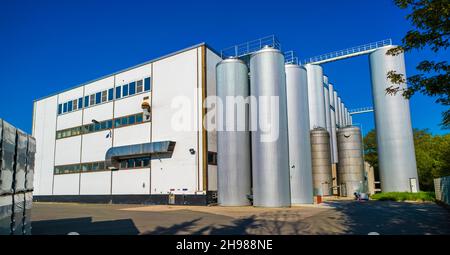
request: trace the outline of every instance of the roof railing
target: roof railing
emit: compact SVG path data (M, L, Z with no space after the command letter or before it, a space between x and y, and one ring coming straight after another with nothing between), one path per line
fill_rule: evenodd
M224 58L235 57L240 57L251 54L261 49L266 46L281 50L281 45L277 38L276 39L275 35L271 35L254 40L239 44L221 50L221 56L224 60Z

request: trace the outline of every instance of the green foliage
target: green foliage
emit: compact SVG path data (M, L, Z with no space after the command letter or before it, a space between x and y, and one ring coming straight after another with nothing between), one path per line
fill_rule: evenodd
M450 176L450 134L442 135L434 135L425 130L413 129L416 159L419 179L420 189L426 191L434 191L434 184L433 182L434 178L445 176ZM365 161L366 161L377 170L378 168L378 159L376 137L375 130L371 130L364 138Z
M435 193L433 192L424 192L422 191L417 193L405 192L396 192L378 193L373 195L372 194L370 198L374 200L385 201L422 201L420 202L427 201L435 201Z
M445 52L450 45L449 39L450 33L450 21L449 17L450 11L450 0L394 0L395 4L402 9L408 9L412 12L405 17L411 22L415 29L408 31L402 41L402 45L388 51L388 55L395 55L415 49L420 50L428 46L434 52L444 51ZM406 78L394 71L389 71L387 76L394 85L386 89L387 94L394 94L401 92L404 97L409 98L417 92L430 96L437 97L436 102L446 106L450 106L450 65L448 65L446 60L442 61L435 61L423 60L416 68L420 73ZM445 110L442 115L442 124L443 128L450 128L450 110ZM400 84L408 83L409 87L404 89Z

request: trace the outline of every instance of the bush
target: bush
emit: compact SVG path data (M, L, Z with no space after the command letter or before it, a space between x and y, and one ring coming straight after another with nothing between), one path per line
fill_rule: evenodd
M435 202L435 196L434 192L420 192L416 193L406 192L387 192L385 193L378 193L371 196L370 198L374 200L385 201L431 201Z

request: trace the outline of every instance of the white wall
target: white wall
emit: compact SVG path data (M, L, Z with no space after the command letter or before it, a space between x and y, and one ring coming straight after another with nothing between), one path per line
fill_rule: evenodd
M113 185L112 194L149 194L150 186L150 169L129 169L125 170L113 171L113 179L112 181Z
M175 189L174 193L187 193L192 194L197 191L197 177L199 169L197 167L197 155L202 152L197 148L197 132L193 129L197 122L199 112L197 107L198 97L196 89L198 85L197 66L199 59L197 58L198 50L193 49L162 60L158 61L153 64L153 96L152 109L153 113L152 126L152 141L166 141L168 140L176 142L175 149L171 159L151 160L152 188L152 194L165 194L169 193L171 189ZM190 114L189 130L185 131L180 131L174 130L178 127L172 127L172 118L181 108L171 108L172 100L178 96L182 96L186 98L190 104L189 109L184 108L188 116ZM191 155L189 151L190 147L196 151L196 155ZM189 189L185 192L181 189Z
M33 129L32 134L36 139L35 177L34 178L34 195L51 195L52 191L54 164L55 140L56 128L57 106L58 102L57 96L52 96L36 102L34 104Z
M76 173L72 174L67 174L55 175L54 178L54 186L53 195L78 195L79 193L79 182L80 174Z
M103 195L111 193L111 171L102 171L104 172L99 172L81 173L80 188L80 195Z

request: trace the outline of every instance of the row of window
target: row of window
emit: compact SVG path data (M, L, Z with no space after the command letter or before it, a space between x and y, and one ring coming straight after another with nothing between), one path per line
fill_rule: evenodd
M78 164L55 166L54 170L54 174L67 174L85 172L106 171L110 169L107 169L104 161L97 162L93 162ZM151 157L140 157L138 158L133 158L119 161L119 169L128 169L149 168L150 164ZM208 151L208 165L217 165L217 153Z
M84 172L107 171L110 169L107 169L104 160L99 162L93 162L78 164L55 166L54 171L54 175L63 174L70 174ZM150 157L142 157L140 158L136 158L120 161L119 165L121 166L118 168L122 170L127 169L150 168Z
M147 77L147 78L139 80L113 88L99 92L73 100L64 103L58 104L58 115L78 110L84 108L116 99L119 99L125 97L130 96L151 90L151 77Z
M103 121L84 125L67 129L56 131L56 139L60 139L79 135L91 133L99 131L108 130L114 128L118 128L122 127L136 124L140 124L144 122L143 117L143 113L136 114L113 119ZM145 121L150 121L150 119L146 119Z

